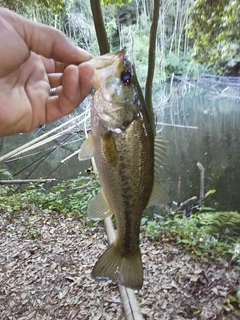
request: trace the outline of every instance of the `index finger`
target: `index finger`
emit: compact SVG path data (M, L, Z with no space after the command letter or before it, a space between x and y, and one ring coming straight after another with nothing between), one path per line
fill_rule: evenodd
M31 21L5 8L1 8L0 13L1 17L11 24L15 30L20 36L24 41L30 50L49 59L53 59L57 61L63 62L67 64L76 63L80 63L88 60L92 58L92 55L86 51L82 49L75 47L70 41L62 32L58 30L43 24Z

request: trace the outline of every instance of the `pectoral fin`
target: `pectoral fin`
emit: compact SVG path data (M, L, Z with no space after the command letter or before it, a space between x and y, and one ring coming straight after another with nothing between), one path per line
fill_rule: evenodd
M147 207L151 207L151 206L159 204L163 204L165 205L170 202L170 199L166 191L161 187L159 183L155 180L151 196L148 203Z
M112 214L109 208L108 204L104 195L102 191L100 191L93 199L90 203L90 204L87 211L88 217L93 220L102 220L111 215Z
M91 135L82 143L78 156L79 161L81 161L89 159L93 157L94 155L94 150L93 139Z

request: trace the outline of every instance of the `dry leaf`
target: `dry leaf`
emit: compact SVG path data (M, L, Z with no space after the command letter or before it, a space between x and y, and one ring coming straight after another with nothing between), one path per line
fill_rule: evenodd
M96 282L91 277L92 268L99 257L107 247L104 227L100 226L91 228L86 226L84 219L77 219L71 214L66 218L60 214L36 212L38 216L30 220L28 211L22 212L11 219L0 210L0 220L6 227L6 231L1 233L0 250L0 318L12 320L78 320L82 319L91 320L124 320L122 304L117 285L107 282ZM228 292L237 291L240 274L223 266L203 259L199 260L195 256L182 252L180 247L175 248L171 243L152 242L141 232L141 246L144 275L144 285L140 291L136 291L136 295L145 320L169 320L198 319L192 315L194 311L201 310L201 320L219 319ZM42 238L37 242L33 240L26 239L26 234L29 230L22 227L24 221L26 225L31 224L30 229L39 230ZM231 309L226 306L222 320L237 320L238 318Z
M192 276L191 274L190 281L196 282L200 277L201 279L201 275L197 274L193 274Z
M196 275L199 274L200 274L204 271L201 269L196 269L195 271L194 269L194 274Z

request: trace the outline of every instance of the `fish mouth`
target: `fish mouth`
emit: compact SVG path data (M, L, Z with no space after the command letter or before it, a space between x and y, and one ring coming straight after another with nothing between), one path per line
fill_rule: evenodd
M101 56L98 56L91 59L88 63L90 62L94 69L99 70L106 68L112 65L120 62L124 60L125 54L125 49L123 49L114 53L108 53Z
M124 69L125 49L120 50L114 53L108 53L101 56L98 56L91 59L88 63L90 63L93 67L95 69L92 81L93 86L97 88L100 88L103 81L103 79L105 79L109 77L114 77L119 76Z

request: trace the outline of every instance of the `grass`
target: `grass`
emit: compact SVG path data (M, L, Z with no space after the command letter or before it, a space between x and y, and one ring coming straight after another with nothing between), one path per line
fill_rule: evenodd
M230 262L235 265L238 270L240 270L240 214L236 212L199 212L192 214L189 218L179 215L181 214L174 215L170 213L160 220L156 218L152 220L145 218L142 219L142 228L147 234L149 238L153 241L161 240L174 242L176 245L180 245L183 249L199 257L208 257L222 263Z

